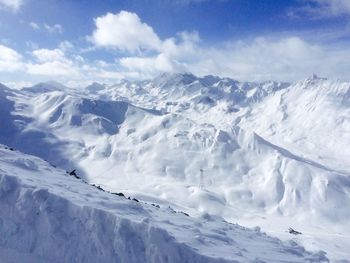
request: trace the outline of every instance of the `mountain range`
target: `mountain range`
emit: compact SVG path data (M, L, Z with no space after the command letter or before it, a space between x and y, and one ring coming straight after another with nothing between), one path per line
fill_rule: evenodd
M210 229L217 231L226 227L222 220L252 228L257 226L269 235L294 244L297 248L271 248L271 252L285 250L285 258L276 256L276 262L297 262L330 260L336 262L345 262L350 256L350 162L350 82L321 78L314 75L295 83L279 82L240 82L232 79L213 76L197 77L191 74L167 74L149 80L135 81L121 80L112 85L93 83L86 87L74 88L52 81L16 90L0 85L0 144L18 151L1 150L1 190L7 185L19 195L26 193L32 198L59 198L57 205L61 206L62 198L70 201L61 211L78 211L76 217L86 217L85 213L103 218L92 227L99 229L108 219L94 210L84 211L83 203L110 214L118 214L125 208L127 215L115 227L125 224L145 241L145 229L142 217L150 217L156 228L154 235L147 236L147 242L154 242L157 251L163 250L157 247L169 237L159 229L167 229L177 242L187 242L191 249L171 244L173 255L164 255L140 244L134 246L147 252L129 262L139 262L145 258L151 262L164 262L166 256L171 262L209 262L209 258L216 258L219 263L229 259L241 261L239 254L232 255L228 245L220 250L221 242L233 245L228 240L238 231L242 238L253 230L238 227L220 237L209 232L200 220L214 222ZM196 229L188 227L204 240L213 239L213 248L206 252L205 245L192 245L202 241L184 240L176 226L184 218L176 219L168 215L167 207L191 215L184 224L201 225ZM160 212L127 205L119 200L110 200L97 190L89 192L86 184L95 185L107 192L122 193L146 204L157 204L162 208ZM259 230L253 243L244 247L249 253L243 253L245 260L254 262L254 247L263 235ZM16 212L2 204L20 222L22 198L13 202ZM48 255L39 253L46 235L42 234L33 251L45 259ZM260 248L256 250L258 262L272 262L273 258L265 257ZM0 247L25 250L23 246L6 246L12 242L1 242ZM82 182L67 176L63 171L74 171ZM34 187L48 189L48 193L36 194ZM300 235L291 235L287 228L296 229ZM119 245L117 252L124 257L125 250ZM266 236L267 248L274 239ZM133 209L137 210L135 218L130 219ZM3 189L4 196L10 200L10 195ZM33 209L41 209L39 201ZM91 262L79 258L76 262ZM140 241L128 240L130 245ZM103 246L101 239L96 246ZM60 219L59 224L69 219ZM76 226L67 223L73 230ZM104 260L111 258L106 253ZM164 227L164 220L170 222ZM200 256L193 255L196 250Z

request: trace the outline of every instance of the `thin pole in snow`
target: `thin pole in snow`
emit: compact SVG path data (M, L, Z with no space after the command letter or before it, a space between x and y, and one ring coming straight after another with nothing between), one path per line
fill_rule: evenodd
M200 172L200 183L199 188L202 189L204 188L204 171L201 167Z

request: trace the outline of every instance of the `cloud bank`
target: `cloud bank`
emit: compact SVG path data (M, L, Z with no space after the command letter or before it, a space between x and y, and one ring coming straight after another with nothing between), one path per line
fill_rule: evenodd
M301 6L295 8L291 8L288 13L290 17L298 18L303 17L308 17L312 19L321 19L339 17L350 17L350 0L303 0Z
M22 67L22 57L19 53L12 49L3 45L0 45L0 72L12 72L20 70Z
M159 50L162 43L151 27L141 21L137 14L124 11L122 11L117 14L108 13L104 16L98 17L95 20L96 29L93 33L91 39L97 46L118 48L118 49L130 51L130 52L139 51L143 49L148 49Z
M129 56L116 59L122 67L142 77L149 77L161 72L175 72L188 71L198 75L213 74L245 80L264 80L268 79L285 80L294 80L302 78L315 72L323 75L341 78L347 76L347 72L350 67L350 48L313 44L297 36L277 37L257 37L251 40L230 41L209 47L202 44L198 32L180 32L174 37L162 40L155 32L151 26L141 21L137 14L125 11L115 14L109 13L95 19L96 28L91 37L97 48L113 48L129 52ZM314 0L330 8L330 1L322 0ZM332 5L335 11L335 3L347 5L344 1L336 0ZM154 51L151 56L148 51Z
M87 39L91 46L88 51L84 51L67 41L61 42L56 48L50 49L40 48L33 46L32 50L21 54L9 46L0 45L0 72L19 72L28 76L51 78L57 78L61 81L69 80L77 82L96 81L111 83L121 78L150 78L164 72L190 72L200 76L212 74L241 80L258 81L270 80L293 81L304 78L314 73L324 76L334 78L349 79L348 74L350 67L350 45L341 45L313 43L295 35L269 37L265 36L239 40L223 42L208 46L202 40L199 33L195 31L190 32L186 31L177 33L173 37L162 39L151 26L144 22L136 13L122 11L116 14L108 13L94 19L95 25ZM112 58L108 61L87 59L86 52L97 52L102 51L107 53ZM43 29L42 25L32 24L31 27L36 30ZM321 2L326 0L313 0Z
M14 11L18 11L23 4L24 1L22 0L0 0L0 8L10 9L10 10Z

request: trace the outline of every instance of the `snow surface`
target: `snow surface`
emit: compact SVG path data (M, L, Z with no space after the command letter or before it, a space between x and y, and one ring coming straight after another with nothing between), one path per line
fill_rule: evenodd
M350 120L350 83L323 79L315 76L293 84L272 82L258 83L241 83L231 79L210 76L199 78L189 74L164 74L152 80L133 82L123 80L111 86L94 83L85 89L70 89L54 82L44 83L17 91L2 87L0 95L0 142L45 159L58 166L68 170L77 169L79 175L90 183L95 183L110 191L127 193L141 200L171 206L195 216L205 213L222 217L228 221L252 227L258 225L269 234L285 240L292 238L296 242L313 251L324 250L332 261L350 259L350 168L349 164ZM289 227L301 231L303 235L291 236L287 231Z
M0 246L1 262L7 263L14 262L133 262L272 262L327 262L324 251L316 254L310 253L293 241L282 242L263 233L257 228L253 230L225 222L221 219L205 214L198 218L193 218L177 212L166 206L158 208L148 204L138 202L100 190L80 180L68 175L63 171L36 157L12 151L4 145L0 145Z

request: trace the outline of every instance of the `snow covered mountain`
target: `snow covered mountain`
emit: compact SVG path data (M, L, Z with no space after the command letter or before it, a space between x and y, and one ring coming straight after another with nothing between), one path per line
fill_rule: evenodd
M192 262L221 262L327 262L324 252L314 253L307 252L293 241L283 243L278 239L269 237L258 229L251 230L229 223L204 213L200 218L192 218L181 212L177 212L166 206L158 207L152 204L140 203L137 199L129 200L123 196L106 192L87 184L80 180L68 175L62 170L54 167L41 159L12 150L0 144L0 159L1 163L0 178L0 246L1 262L7 263L14 262L134 262Z
M0 142L25 152L42 158L66 170L76 169L78 174L90 183L95 183L110 191L126 193L146 202L168 205L196 217L206 213L222 217L231 222L237 222L246 226L261 226L267 233L283 239L292 239L313 251L324 250L332 260L348 259L350 243L350 168L349 164L350 120L350 83L323 79L315 76L293 84L272 82L258 83L242 83L231 79L208 76L201 78L188 74L164 74L152 80L131 82L124 80L111 86L94 83L84 89L71 89L55 82L45 83L15 91L2 86L0 94ZM290 226L304 233L295 237L286 232Z
M312 77L294 84L287 89L279 92L267 99L252 110L249 115L240 125L247 129L252 129L262 136L283 146L301 155L337 170L350 172L350 149L343 144L350 141L350 86L348 82L332 81L312 76Z

